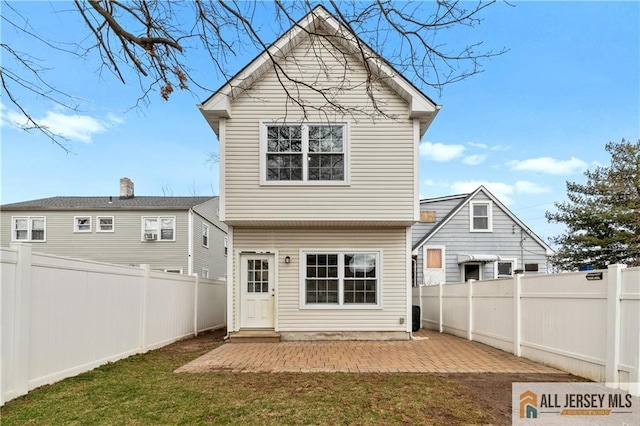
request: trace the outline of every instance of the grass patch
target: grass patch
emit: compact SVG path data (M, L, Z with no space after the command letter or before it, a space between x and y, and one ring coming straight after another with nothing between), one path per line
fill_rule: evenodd
M172 373L175 369L219 345L219 341L211 341L204 345L194 345L188 341L103 366L92 371L31 392L27 395L7 403L1 410L2 425L93 424L362 424L466 424L492 423L494 418L487 409L477 404L457 381L444 376L420 374L291 373Z

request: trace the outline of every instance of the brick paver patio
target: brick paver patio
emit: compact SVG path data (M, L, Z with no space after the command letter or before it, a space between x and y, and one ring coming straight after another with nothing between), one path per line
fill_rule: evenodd
M487 372L500 373L564 373L557 370L485 345L449 335L427 330L421 330L414 334L416 340L406 341L318 341L263 343L226 343L180 368L175 372L197 372L220 371L247 372L408 372L469 373Z

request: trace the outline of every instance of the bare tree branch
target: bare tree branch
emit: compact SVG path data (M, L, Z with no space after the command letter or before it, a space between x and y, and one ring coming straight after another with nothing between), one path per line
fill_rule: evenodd
M312 113L385 116L385 100L377 98L375 87L382 84L373 63L381 61L413 82L419 88L441 92L444 87L482 72L482 62L506 51L483 51L481 41L455 48L455 40L443 41L450 30L467 27L472 28L481 23L481 14L497 0L482 1L439 0L435 2L395 2L391 0L375 0L370 2L331 0L324 4L346 31L328 34L313 28L297 27L313 39L312 50L326 45L336 61L343 65L342 80L329 87L318 85L293 75L291 69L283 67L284 52L268 50L276 36L296 24L319 3L308 0L301 1L245 2L236 0L180 2L157 0L74 0L72 9L63 13L80 15L88 33L87 38L71 43L55 42L39 33L19 10L20 3L2 4L11 13L3 13L2 22L18 33L37 41L57 54L98 59L100 75L106 69L124 84L133 78L141 86L135 104L147 103L154 92L167 101L176 89L211 93L214 82L227 81L234 73L235 57L266 51L272 68L286 95L288 103L307 117ZM29 110L28 98L15 95L24 91L73 110L77 109L79 100L71 94L55 89L56 84L46 80L46 68L35 65L33 59L14 45L0 44L10 59L1 65L2 89L10 101L24 116L29 128L40 130L55 141L63 140L36 122ZM338 100L337 94L356 89L367 91L370 105L346 106ZM211 65L205 73L187 67L191 57L205 53ZM355 55L366 71L366 80L352 80L349 59ZM328 75L329 69L315 49L318 75ZM320 104L310 102L302 93L310 91L320 96ZM378 58L373 52L381 53L383 59Z

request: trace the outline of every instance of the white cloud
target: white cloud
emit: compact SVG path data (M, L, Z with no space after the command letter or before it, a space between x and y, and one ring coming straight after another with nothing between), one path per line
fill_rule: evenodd
M111 127L117 125L121 124L125 121L116 115L109 113L105 116L108 121L103 121L87 115L73 114L65 114L61 112L53 111L47 111L43 117L33 117L38 124L51 132L62 136L70 140L87 143L91 143L94 135L105 132ZM24 129L28 129L32 128L32 123L29 123L24 115L8 108L4 105L0 104L0 110L2 114L2 125L6 124Z
M67 115L56 112L48 111L44 118L38 119L39 123L52 132L69 139L86 143L91 143L93 134L102 133L108 128L104 123L92 117L84 115Z
M483 143L476 143L470 142L469 145L473 147L484 149L488 149L488 145Z
M115 124L122 124L124 123L124 119L112 113L107 113L106 117L107 117L108 120Z
M551 191L548 187L533 182L527 181L516 181L515 188L518 193L531 194L536 194L547 193Z
M425 186L433 186L435 185L435 181L431 179L428 179L423 182Z
M507 164L512 170L519 171L527 171L545 173L555 175L564 175L573 174L585 170L589 165L585 162L577 158L573 157L569 160L560 160L550 157L540 157L520 161L516 160L508 162Z
M422 142L419 147L420 155L430 160L438 162L447 162L459 157L462 156L466 148L461 145L447 145L440 143Z
M462 161L463 163L469 165L478 165L482 163L486 160L487 156L488 155L482 154L476 154L465 157Z

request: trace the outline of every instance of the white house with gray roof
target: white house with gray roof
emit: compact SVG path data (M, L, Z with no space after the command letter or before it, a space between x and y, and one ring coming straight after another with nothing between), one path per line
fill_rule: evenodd
M227 325L232 337L257 329L278 335L283 339L410 339L411 326L411 226L418 220L418 144L440 108L368 47L321 6L316 7L199 107L220 142L221 219L229 226L228 300ZM284 73L302 83L291 90L314 107L304 110L290 99L281 79ZM348 108L342 112L329 109L326 99ZM379 99L378 107L385 113L376 114L371 98Z
M134 196L133 182L124 177L120 183L120 196L74 197L59 196L8 204L0 206L0 238L2 246L8 246L13 243L30 243L34 251L64 256L118 264L132 265L149 264L152 269L215 278L224 277L226 273L227 226L218 219L219 197Z
M470 279L483 280L512 276L516 271L528 274L537 273L547 273L549 256L553 254L553 250L508 209L503 203L484 187L481 186L471 193L424 199L420 201L420 221L414 225L412 238L413 270L413 285L431 285L447 282L463 282Z

